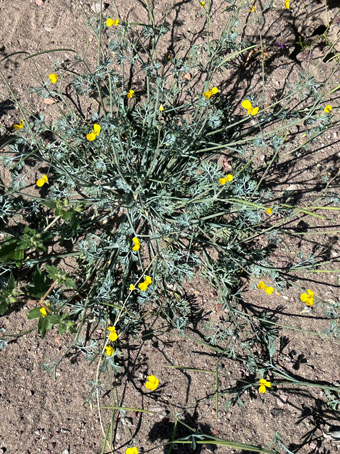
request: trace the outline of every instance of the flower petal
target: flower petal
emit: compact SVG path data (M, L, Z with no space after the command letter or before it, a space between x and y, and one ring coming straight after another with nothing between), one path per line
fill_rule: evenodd
M95 132L92 132L86 135L86 139L89 141L93 141L95 140L97 135L96 134Z
M300 300L305 303L309 297L310 296L306 293L302 293L300 296Z
M143 282L139 284L138 287L141 291L146 291L148 287L149 284L147 282Z
M107 356L112 356L114 351L113 347L111 346L107 346L105 347L106 353Z
M57 83L59 76L57 74L51 73L53 74L49 74L49 76L48 76L52 84L53 84Z
M267 294L270 295L274 292L274 288L270 286L266 286L266 288L264 289Z
M36 183L37 186L40 187L44 186L44 185L46 182L44 178L41 178L37 180Z
M99 135L99 134L101 130L101 126L98 124L94 124L93 127L93 131L91 132L95 133L96 136Z
M17 130L21 129L25 126L25 122L22 118L20 122L21 123L15 124L14 123L13 128Z
M252 109L252 103L248 100L243 100L241 106L242 104L242 107L248 110Z

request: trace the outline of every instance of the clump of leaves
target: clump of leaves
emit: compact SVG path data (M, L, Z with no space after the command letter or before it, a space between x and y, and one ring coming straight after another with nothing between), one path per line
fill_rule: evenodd
M325 93L312 78L304 76L268 108L263 108L260 93L247 93L245 100L228 95L228 87L211 81L221 79L220 72L244 65L242 60L255 45L244 41L233 31L238 9L227 9L230 16L220 36L205 40L161 59L162 37L169 31L166 23L135 25L120 20L105 47L101 38L106 27L101 19L90 22L99 42L98 63L93 73L80 55L71 63L56 66L52 78L37 89L36 93L60 102L60 116L49 124L42 115L26 116L15 138L7 142L9 153L4 163L11 169L12 181L6 192L16 201L16 194L23 194L15 234L3 227L6 238L0 250L0 259L6 276L12 273L3 294L2 314L16 301L17 281L34 283L22 287L23 294L39 301L47 291L52 302L46 314L39 314L39 307L30 312L30 317L39 317L39 330L43 334L54 325L59 325L60 332L70 331L74 323L94 319L111 319L127 334L137 334L150 304L173 325L182 330L189 322L191 315L182 285L200 271L218 290L221 303L228 311L226 323L233 322L236 332L240 332L237 296L243 281L266 270L281 289L285 282L267 259L274 244L278 244L282 219L295 214L292 205L273 206L272 193L264 184L281 150L287 149L286 138L291 127L313 124L312 137L316 137L331 127L330 115L319 110ZM34 197L25 191L33 171L28 164L33 161L38 170L34 177L38 183ZM312 100L310 108L295 110L291 101L297 97ZM268 165L258 167L254 164L258 155L265 151L272 155ZM63 272L61 262L72 263L72 279ZM84 114L83 108L90 99L98 108L89 109L90 116ZM253 240L264 234L269 234L266 247ZM270 225L268 216L273 213L276 224L275 231ZM146 275L150 276L151 284L140 287ZM64 94L72 86L74 96Z

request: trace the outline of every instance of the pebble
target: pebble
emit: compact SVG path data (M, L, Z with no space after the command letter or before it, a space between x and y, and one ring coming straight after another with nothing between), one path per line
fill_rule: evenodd
M94 12L99 14L101 10L101 2L99 1L100 2L96 2L91 5L91 10ZM103 11L107 8L107 4L103 3L102 11Z
M286 189L287 191L291 191L299 189L297 188L299 187L295 184L293 184L289 185Z

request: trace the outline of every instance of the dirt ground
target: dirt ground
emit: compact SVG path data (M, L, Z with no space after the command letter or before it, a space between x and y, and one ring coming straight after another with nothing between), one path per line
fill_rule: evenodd
M186 337L168 332L159 319L154 331L141 342L136 340L124 341L125 371L118 385L108 373L99 402L103 407L112 405L117 397L122 406L134 409L148 409L151 414L127 410L116 423L115 452L124 453L131 436L141 452L165 453L164 443L172 439L175 418L180 417L187 425L204 434L269 448L275 434L279 432L290 453L332 454L340 451L340 446L322 435L331 426L340 426L340 414L327 406L324 392L317 388L279 387L262 395L256 392L244 393L243 404L226 408L227 391L240 380L249 378L245 366L216 353L201 343L205 325L209 321L218 326L223 318L221 307L216 304L216 294L206 282L197 278L187 285L187 291L194 302L199 318L185 333ZM0 350L0 454L98 454L102 452L101 421L105 430L110 422L110 410L102 408L99 419L96 400L91 390L96 380L97 363L88 364L83 354L69 355L59 364L56 377L44 371L42 365L54 361L64 354L73 338L50 332L43 340L33 331L24 336L13 338ZM60 60L70 59L71 49L95 59L96 47L85 22L93 1L68 1L0 0L0 59L20 50L31 54L54 48L63 48L57 55ZM312 59L308 54L294 53L297 35L313 36L318 27L328 24L334 19L329 36L335 41L340 34L338 1L292 1L289 14L278 5L270 9L262 26L262 37L268 57L266 72L266 94L268 101L281 92L288 80L296 78L301 71L312 71L317 81L339 82L339 74L328 80L329 70L332 64L322 61L322 48L315 46ZM340 360L339 338L313 335L307 332L320 332L330 326L319 309L304 313L296 288L274 293L270 298L249 284L246 299L252 308L267 307L277 314L279 323L306 331L295 331L282 327L277 345L278 359L282 367L297 378L335 386L340 384L339 368ZM322 174L338 169L340 160L339 130L332 130L306 155L282 158L271 178L282 183L274 187L278 198L286 190L294 196L303 192L306 201L312 200ZM47 104L28 91L53 71L56 54L43 55L34 61L24 59L25 55L12 55L0 64L5 78L24 108L44 113L51 119L56 113L55 106ZM169 20L178 22L174 30L178 42L198 29L201 18L199 5L193 1L173 2L162 1L154 4L156 20L169 11ZM306 273L293 282L303 288L311 280L319 295L328 300L339 302L339 273L323 275ZM24 306L0 319L0 337L35 328L36 321L26 319L30 307ZM9 99L6 85L0 81L0 131L20 120L20 113ZM303 250L327 251L332 258L340 257L339 236L330 234L323 237L310 238ZM118 7L122 15L132 21L147 21L145 3L119 0ZM281 247L285 254L272 257L276 262L294 260L301 245L299 237L287 236ZM257 17L266 2L256 1L257 12L252 16L245 10L242 20L248 24L244 29L244 38L258 37L259 23ZM191 445L178 446L174 453L232 453L241 452L230 448L198 445L194 452ZM157 375L161 385L156 393L145 393L145 378L151 374ZM249 68L259 75L252 80L254 84L261 79L261 63L254 54L249 61ZM116 17L113 1L105 2L105 16ZM219 395L217 412L215 396L215 373L218 365L220 372L218 381ZM224 4L212 2L212 10L221 18ZM178 428L177 438L191 435L185 426ZM333 215L334 231L339 225L338 215ZM175 369L175 365L199 370L194 371ZM335 107L340 104L336 92L332 102ZM5 170L0 163L0 176L4 178ZM223 25L217 21L217 30Z

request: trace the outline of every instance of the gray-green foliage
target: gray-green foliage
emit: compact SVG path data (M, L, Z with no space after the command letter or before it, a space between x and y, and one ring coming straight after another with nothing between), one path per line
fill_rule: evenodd
M238 9L232 5L227 8L230 15L221 36L194 42L186 49L184 44L177 54L165 52L162 40L168 29L168 25L137 27L121 21L107 44L100 47L97 67L92 71L79 55L68 66L59 64L56 70L61 78L56 86L46 83L34 90L37 94L57 100L60 115L49 125L43 115L27 116L25 127L4 157L4 164L11 169L12 181L5 198L0 199L2 220L18 215L14 232L4 226L5 240L0 255L7 278L13 266L18 279L33 279L36 275L58 281L48 298L57 309L66 308L72 319L90 320L94 317L117 321L120 331L135 334L140 330L149 303L156 307L156 313L165 317L180 330L188 325L191 314L181 286L199 272L218 290L221 303L228 311L225 327L221 327L209 337L215 342L233 333L235 344L244 345L240 333L245 321L237 312L240 286L251 276L269 275L280 291L284 286L284 280L268 259L270 249L251 240L267 233L271 245L280 244L280 226L271 231L264 213L274 194L260 180L266 169L254 163L258 153L277 153L286 147L286 130L297 125L312 126L308 133L313 139L331 125L329 117L319 114L323 94L314 79L304 75L269 109L262 109L255 118L237 113L242 99L228 98L228 88L221 83L218 94L208 99L202 94L213 87L212 81L227 69L243 65L242 58L254 45L244 41L234 32ZM49 182L31 198L25 189L36 175L48 174ZM152 283L146 291L129 291L130 285L143 281L145 275L152 276ZM64 273L57 277L57 268L63 259L71 261L73 281ZM273 331L265 324L261 324L262 338L271 347L268 356L272 357ZM290 107L297 96L312 103L310 110ZM72 104L65 95L64 76L76 95ZM272 207L277 218L289 216L288 207ZM86 138L95 124L100 125L101 131L92 142ZM98 37L105 30L93 19L90 23ZM142 244L139 251L132 251L132 237L138 237ZM222 186L218 180L232 172L233 180ZM261 93L249 93L247 99L260 103ZM90 102L96 106L87 114L81 109ZM232 170L225 172L222 159L232 164ZM127 95L131 89L135 92L130 100ZM6 286L2 298L8 294Z

